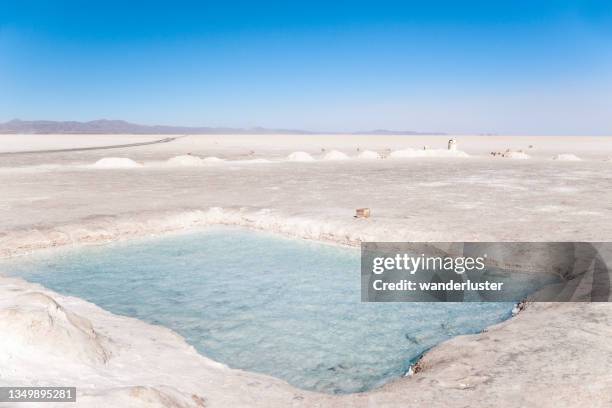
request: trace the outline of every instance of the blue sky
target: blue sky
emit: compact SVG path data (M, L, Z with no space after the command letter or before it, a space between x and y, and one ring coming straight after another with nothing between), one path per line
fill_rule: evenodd
M163 1L30 1L0 2L0 121L13 119L88 120L101 118L122 119L142 123L246 127L257 126L339 131L381 128L466 133L547 134L612 134L612 3L605 1L423 1L419 2L357 1L225 1L211 2Z

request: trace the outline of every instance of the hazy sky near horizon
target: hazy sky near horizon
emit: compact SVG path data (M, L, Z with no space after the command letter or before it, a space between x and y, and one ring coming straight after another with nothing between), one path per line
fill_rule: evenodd
M612 3L608 1L519 0L507 1L266 1L81 1L30 1L0 2L0 122L12 119L89 120L104 118L154 124L287 128L338 131L388 129L466 133L533 134L612 134Z

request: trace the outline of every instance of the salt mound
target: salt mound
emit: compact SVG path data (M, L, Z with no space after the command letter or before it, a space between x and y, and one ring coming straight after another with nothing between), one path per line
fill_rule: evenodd
M107 339L99 334L94 330L90 321L65 309L52 298L40 292L30 292L15 297L0 307L0 349L7 353L20 355L41 353L62 356L62 358L75 359L91 363L105 364L110 358L111 354Z
M109 168L107 169L116 168L133 168L142 167L142 164L138 163L133 160L128 158L107 157L101 159L94 163L93 167L100 168Z
M360 152L357 157L361 159L380 159L381 157L382 156L378 153L373 151L367 150Z
M287 156L287 160L295 162L311 162L315 160L311 155L305 152L299 151L291 153Z
M167 164L173 166L195 166L202 165L203 161L201 157L190 155L180 155L171 158L167 160Z
M573 154L558 154L552 157L553 160L568 161L580 161L583 159L581 159L577 156Z
M202 162L208 164L213 164L225 162L225 160L217 157L211 156L210 156L203 159Z
M323 160L346 160L350 158L344 153L336 150L332 150L328 152L323 156Z
M523 152L517 151L511 151L503 154L504 159L505 158L516 159L529 159L532 157L527 154Z
M457 150L431 149L426 149L418 150L409 148L407 149L399 150L391 152L389 156L391 158L412 158L435 157L443 158L454 157L466 158L470 156L463 151Z

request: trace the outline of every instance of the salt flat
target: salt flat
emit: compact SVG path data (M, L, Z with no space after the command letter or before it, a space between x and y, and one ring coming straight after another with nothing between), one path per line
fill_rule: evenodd
M604 222L610 215L609 175L612 163L604 160L612 153L610 138L571 139L537 138L519 140L481 137L459 138L460 148L470 154L470 158L431 158L368 160L355 159L357 148L378 151L417 148L426 142L432 147L444 148L447 137L428 139L423 137L385 138L340 136L311 140L301 136L240 136L236 137L190 136L171 143L115 150L0 156L0 182L4 186L0 204L0 224L6 230L36 230L36 234L62 230L64 225L77 224L82 228L99 222L109 235L117 223L104 226L111 218L134 223L133 228L141 228L146 218L151 233L157 221L166 220L161 228L168 230L171 216L177 223L194 222L211 208L216 208L215 223L224 216L229 223L246 223L310 238L357 242L362 239L385 240L541 240L602 240L612 236L612 224ZM227 161L203 166L167 166L166 160L187 153L207 157L219 157ZM527 149L530 144L534 146L531 160L518 160L489 156L487 150L503 151L509 146ZM141 164L138 168L99 169L91 166L104 157L129 158ZM332 161L318 160L323 154L320 149L337 149L349 155L350 160ZM291 151L307 151L315 158L314 162L289 162L285 160ZM354 209L369 206L375 215L369 220L353 220ZM585 160L577 162L551 160L552 155L571 151ZM0 244L0 250L8 251L17 241ZM470 150L479 140L490 147ZM79 137L70 136L73 144L78 145ZM108 142L119 140L113 135Z
M612 239L611 173L612 137L503 137L457 136L459 148L471 157L390 158L382 160L354 159L364 149L386 154L408 148L445 149L448 136L204 136L184 136L170 143L113 150L13 155L0 155L0 255L6 257L55 246L102 242L142 235L163 233L220 223L243 225L305 238L355 244L363 240L406 241L606 241ZM167 341L163 354L154 339L162 330L133 320L114 316L78 299L70 299L23 282L3 279L0 288L7 295L1 309L49 310L49 302L37 303L28 297L16 299L14 293L37 291L55 299L64 308L91 321L92 327L124 351L106 363L78 362L35 371L41 384L60 376L82 386L87 406L125 399L140 407L148 397L160 406L197 406L200 396L210 406L403 406L416 403L432 406L575 406L581 401L591 401L591 407L610 404L612 349L609 341L612 313L609 304L567 304L533 305L515 318L477 336L462 337L440 345L423 358L424 371L368 393L334 397L303 392L274 379L219 367L187 348L179 337ZM157 140L159 135L131 137L105 136L75 135L0 135L0 151L64 148ZM2 382L23 384L35 363L27 358L31 350L20 348L11 339L8 356L21 364L0 364ZM168 158L189 154L226 160L194 166L167 166ZM97 168L91 165L105 157L129 158L142 165L134 168ZM167 373L195 373L209 379L207 385L154 372L152 361L167 365ZM289 162L285 158L294 151L304 151L316 159L311 162ZM521 149L532 158L518 160L489 154ZM349 160L329 161L319 159L332 149L348 154ZM371 219L352 218L357 207L371 207ZM581 161L551 160L554 155L575 154ZM140 327L136 336L120 334L133 325ZM137 385L151 386L156 390L122 388ZM181 392L190 393L198 398L181 398Z

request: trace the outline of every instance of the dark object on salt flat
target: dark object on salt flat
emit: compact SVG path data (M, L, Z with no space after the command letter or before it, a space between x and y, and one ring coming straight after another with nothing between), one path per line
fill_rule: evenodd
M355 218L369 218L371 214L371 212L370 208L357 208L356 211Z

